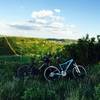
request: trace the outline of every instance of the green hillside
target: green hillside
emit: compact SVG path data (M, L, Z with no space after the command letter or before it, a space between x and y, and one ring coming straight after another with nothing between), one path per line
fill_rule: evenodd
M14 37L10 37L4 38L6 37L0 37L0 55L14 55L15 53L15 52L20 55L35 55L33 54L39 55L44 54L48 52L53 53L55 53L57 49L59 51L63 48L64 44L70 44L76 42L75 40L67 40L59 39L61 40L55 39L44 39L30 38Z

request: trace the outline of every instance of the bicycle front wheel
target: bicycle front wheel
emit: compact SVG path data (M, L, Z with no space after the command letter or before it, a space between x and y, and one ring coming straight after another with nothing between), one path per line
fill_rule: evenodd
M80 65L78 65L78 67L80 71L80 73L77 72L74 66L74 69L73 67L72 73L75 79L76 77L77 79L79 78L83 79L87 74L87 73L84 67Z
M44 76L47 81L53 81L59 79L60 75L58 75L60 72L58 68L54 66L50 66L46 68L44 72Z

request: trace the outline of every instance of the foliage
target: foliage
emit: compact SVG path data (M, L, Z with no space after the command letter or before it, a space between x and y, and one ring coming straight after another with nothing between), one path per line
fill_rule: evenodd
M13 81L7 81L3 84L4 83L0 83L2 84L0 87L0 100L20 100L21 98L21 96L23 92L24 88L23 87L23 83L21 81L15 80L11 80Z
M100 82L95 88L97 100L100 100Z
M14 72L16 68L15 67L15 63L8 63L10 64L6 64L0 65L0 72L3 72L1 79L0 84L0 100L6 100L4 99L11 100L28 100L26 99L33 100L33 99L40 100L67 100L65 99L72 100L99 100L99 85L100 81L99 77L100 73L99 68L100 70L100 65L98 64L93 67L89 66L88 70L87 68L88 74L88 76L83 80L72 80L64 78L57 81L48 83L47 81L41 80L38 76L34 78L27 78L27 77L23 80L18 79L14 77Z
M3 54L8 55L12 55L13 53L9 48L8 44L6 42L4 36L2 39L0 36L0 55L5 55Z
M81 39L78 40L77 44L72 44L68 46L69 45L65 45L63 50L64 54L68 56L68 57L72 57L73 58L79 63L87 65L92 64L94 64L100 61L100 41L98 37L96 42L95 39L96 38L90 38L90 40L88 34L85 38Z
M40 100L48 100L46 99L51 100L55 100L57 97L56 93L54 93L56 92L50 89L48 89L48 86L44 86L47 84L42 85L44 84L37 81L35 81L33 82L31 87L26 89L24 92L24 94L22 98L25 100L29 99L30 100L35 100L33 99Z
M8 40L11 45L16 52L20 55L43 55L49 52L52 54L55 54L57 50L58 50L58 51L62 49L64 44L67 43L69 44L74 42L76 41L67 40L63 42L64 41L56 40L43 39L27 38L22 38L18 37L20 38L14 37L7 37ZM4 37L0 37L0 44L2 48L0 48L0 51L2 51L0 54L1 55L9 55L7 54L13 55L13 54L8 45L7 44L7 43Z
M65 41L63 43L61 39L60 41L56 40L36 39L29 38L31 39L21 38L9 38L9 40L14 49L16 50L18 54L21 54L21 56L5 56L2 54L8 54L13 55L13 53L9 52L8 47L6 47L6 43L0 38L0 45L5 47L2 50L0 49L0 53L4 56L0 56L0 100L48 100L96 100L100 100L100 96L99 98L100 92L100 77L99 79L100 73L100 63L96 63L100 61L100 39L98 35L97 40L96 42L95 38L90 38L90 40L88 34L85 38L79 39L77 43L74 41L75 43L72 42L69 46ZM62 61L63 62L67 57L71 57L75 59L78 63L85 64L91 64L93 65L88 65L87 69L88 75L85 79L81 80L68 79L64 78L54 82L48 82L41 79L40 80L41 75L37 76L34 78L30 77L26 77L26 78L22 80L18 79L14 76L16 70L21 64L26 63L30 63L32 58L36 61L35 66L38 67L41 65L41 59L42 61L44 55L48 53L48 51L51 56L52 62L54 64L56 64L55 60L56 56L60 56ZM5 48L7 49L4 51Z

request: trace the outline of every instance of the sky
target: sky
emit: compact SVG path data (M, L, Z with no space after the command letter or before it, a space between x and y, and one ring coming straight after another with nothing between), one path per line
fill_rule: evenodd
M98 35L100 35L100 0L0 0L0 35L14 36L31 37L47 38L70 39L76 39L84 37L87 33L91 37L95 37Z

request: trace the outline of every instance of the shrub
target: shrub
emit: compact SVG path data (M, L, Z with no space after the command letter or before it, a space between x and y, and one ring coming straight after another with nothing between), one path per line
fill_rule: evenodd
M96 96L97 100L100 100L100 84L98 84L95 88L96 92Z

